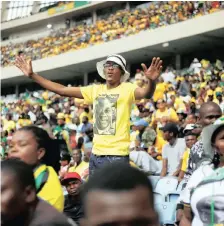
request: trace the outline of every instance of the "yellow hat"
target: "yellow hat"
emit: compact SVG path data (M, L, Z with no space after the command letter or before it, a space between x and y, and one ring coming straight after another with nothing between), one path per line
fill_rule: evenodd
M213 95L213 91L212 90L208 90L207 93L208 96L212 96Z
M64 113L58 113L57 118L58 119L65 119L65 117Z

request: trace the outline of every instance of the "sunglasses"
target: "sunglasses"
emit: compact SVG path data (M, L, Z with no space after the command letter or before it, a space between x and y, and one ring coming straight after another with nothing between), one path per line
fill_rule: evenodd
M110 63L106 63L103 65L105 69L106 68L112 67L114 69L120 68L121 70L121 66L117 64L112 63L114 64Z

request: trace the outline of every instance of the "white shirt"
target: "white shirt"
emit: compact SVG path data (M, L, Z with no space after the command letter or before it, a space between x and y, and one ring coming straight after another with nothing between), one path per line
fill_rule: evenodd
M216 182L208 182L202 185L198 185L200 183L210 176L214 178L219 175L222 170L222 174L224 169L220 168L214 171L213 165L203 165L196 170L192 175L184 191L183 198L183 202L191 205L192 210L194 214L194 217L192 222L192 226L198 226L211 225L211 204L214 200L214 210L213 214L214 218L214 225L223 224L224 222L224 179Z
M159 173L159 168L156 162L147 152L143 151L131 151L129 156L131 161L132 161L141 169L145 172L148 173Z
M162 73L161 77L162 77L165 83L172 82L170 83L175 84L175 74L174 76L173 72L169 71L171 72L168 72Z
M167 165L168 163L167 171L168 175L173 175L173 173L177 170L181 160L184 152L186 148L186 144L184 139L180 138L178 138L172 146L169 143L165 144L162 150L162 157L163 159L167 159Z

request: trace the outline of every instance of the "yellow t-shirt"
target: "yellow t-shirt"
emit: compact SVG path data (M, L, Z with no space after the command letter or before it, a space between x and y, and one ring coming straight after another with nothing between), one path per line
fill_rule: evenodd
M74 172L78 173L81 177L82 178L86 176L87 171L89 168L89 163L84 161L82 161L78 166L74 166L69 168L68 172Z
M178 120L178 116L174 109L170 108L166 108L165 111L161 111L159 108L152 116L152 120L151 125L152 126L156 118L157 119L162 119L164 117L168 117L173 121L177 122ZM159 136L163 137L163 134L161 130L159 129L162 128L164 125L160 122L158 122L157 125L156 131L158 135Z
M3 120L3 126L4 124L3 129L3 131L7 131L6 130L9 132L11 130L16 128L16 124L13 120L7 121L9 120Z
M162 154L162 150L163 146L168 142L164 140L163 137L157 136L155 143L155 145L154 145L158 153Z
M186 109L186 107L184 103L180 98L176 97L175 100L174 104L174 108L177 110L181 108L182 109Z
M135 100L135 96L134 93L137 86L131 83L121 83L118 87L111 89L107 89L107 85L93 85L81 88L81 91L84 98L88 103L93 104L93 128L94 132L93 147L93 153L97 155L113 155L124 156L129 155L130 135L130 119L131 107Z
M159 99L163 99L164 92L166 91L166 84L164 83L160 83L156 85L156 87L153 97L153 101L155 102L159 100Z
M186 172L188 164L188 161L190 153L190 149L188 147L187 150L184 152L183 157L181 170L185 172Z
M62 212L64 208L64 197L62 187L60 183L59 179L56 173L52 167L48 166L47 166L49 174L48 178L46 182L43 187L37 195L41 198L46 201L53 206L59 211ZM46 168L46 165L42 165L36 170L35 170L34 174L35 180L37 177L43 169L44 168Z

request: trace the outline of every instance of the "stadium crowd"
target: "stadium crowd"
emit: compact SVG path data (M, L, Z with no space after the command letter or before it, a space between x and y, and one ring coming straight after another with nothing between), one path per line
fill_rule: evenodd
M94 25L92 22L86 23L66 29L53 30L48 37L39 38L38 40L30 40L23 43L11 43L5 46L1 46L1 65L4 67L13 65L17 53L21 51L24 52L26 57L35 60L53 56L67 52L88 47L94 45L132 35L145 30L149 30L187 20L193 18L209 14L223 9L224 5L223 1L206 1L196 2L186 1L182 2L174 1L162 1L160 2L152 2L144 7L131 9L132 10L120 10L102 19L98 19Z
M222 216L214 202L212 213L206 211L206 203L211 201L211 196L223 197L223 185L217 184L220 179L223 183L223 124L224 102L223 97L224 77L223 62L217 60L213 64L204 58L200 61L195 58L187 70L176 71L170 67L166 68L159 78L153 96L149 98L137 98L131 106L130 123L130 135L129 156L128 160L132 168L136 168L148 175L152 181L157 178L153 191L156 206L164 204L156 195L171 192L179 185L187 187L178 193L178 198L174 204L175 208L171 214L177 213L172 223L177 222L181 225L192 225L197 226L212 222L216 224L223 223ZM62 211L78 225L84 216L84 205L80 196L80 190L83 184L98 189L108 190L125 189L133 188L143 182L135 181L132 188L119 181L119 176L115 177L116 173L129 185L131 174L128 178L119 171L120 166L116 169L110 167L110 172L104 170L96 180L99 184L93 182L95 174L91 172L90 158L95 156L96 166L107 160L97 159L95 153L100 154L93 147L93 137L102 132L109 134L114 130L113 114L115 110L113 102L103 103L99 101L96 114L95 122L93 105L88 103L88 92L85 99L70 97L64 97L47 90L43 90L35 92L25 92L21 98L7 102L3 99L1 103L1 158L4 163L2 174L11 172L15 176L14 170L26 174L25 170L26 166L18 166L22 163L10 159L16 158L33 167L37 195L61 212ZM142 88L147 87L148 80L145 74L146 70L137 70L134 78L129 78L129 84ZM159 185L167 181L176 183L172 191L164 188L159 192ZM111 139L111 144L105 144L103 139L95 141L105 148L115 142ZM103 64L104 68L111 68L118 70L117 64ZM122 183L116 188L109 179ZM39 203L37 208L48 208L43 203ZM112 153L122 153L119 146ZM160 218L161 223L167 222L166 217ZM99 182L100 177L105 177L105 182ZM197 189L191 197L191 192L193 188ZM215 193L210 188L214 183ZM64 222L66 226L64 216L59 215ZM44 216L43 221L50 219ZM110 161L119 160L114 157ZM52 217L56 213L51 210ZM211 148L216 146L216 152ZM215 177L213 172L219 172ZM23 176L19 174L20 181ZM193 210L194 217L190 214ZM209 180L211 174L213 179ZM198 211L201 204L202 209ZM128 174L130 169L126 169ZM211 220L210 215L214 216ZM10 166L13 170L9 170Z

